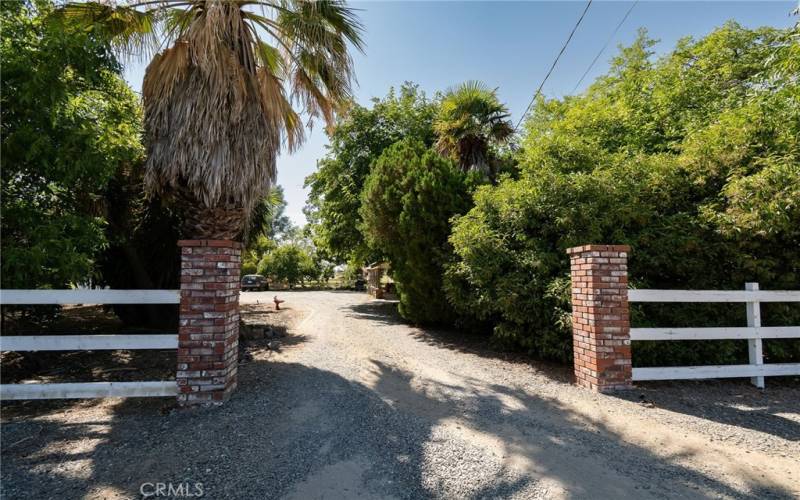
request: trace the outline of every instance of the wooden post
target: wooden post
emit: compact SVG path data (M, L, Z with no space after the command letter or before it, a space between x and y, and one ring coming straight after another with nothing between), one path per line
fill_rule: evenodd
M760 305L760 301L754 300L746 303L747 317L747 321L748 327L756 328L756 337L748 339L748 345L749 363L752 365L763 365L763 346L761 337L758 330L761 326ZM763 376L751 377L751 383L761 389L765 388L765 381ZM759 284L755 282L749 282L745 284L745 289L749 291L759 291Z

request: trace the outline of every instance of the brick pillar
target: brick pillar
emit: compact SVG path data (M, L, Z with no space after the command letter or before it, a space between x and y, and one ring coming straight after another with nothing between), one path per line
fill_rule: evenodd
M179 389L178 402L182 405L210 403L220 403L228 398L237 385L238 342L239 326L239 276L241 264L241 248L238 242L227 240L182 240L178 242L181 249L181 290L177 377Z
M574 348L574 368L577 384L601 392L631 388L631 355L629 310L627 294L627 257L630 247L626 245L586 245L566 250L571 259L573 344Z

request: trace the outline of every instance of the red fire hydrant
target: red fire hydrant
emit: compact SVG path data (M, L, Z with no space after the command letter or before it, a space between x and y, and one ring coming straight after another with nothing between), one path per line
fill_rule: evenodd
M275 308L276 310L280 310L280 304L286 301L278 299L277 295L275 296L274 296L273 300L275 304Z

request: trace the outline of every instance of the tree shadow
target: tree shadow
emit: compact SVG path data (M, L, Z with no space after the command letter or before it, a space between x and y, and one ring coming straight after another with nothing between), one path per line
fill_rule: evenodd
M0 356L0 375L6 384L22 381L61 382L97 381L156 380L174 377L176 350L121 350L43 351L3 352ZM176 329L159 329L128 326L114 315L110 308L98 306L63 307L59 316L53 321L40 325L18 322L1 331L5 335L38 335L123 334L152 335L174 334Z
M667 410L729 425L751 429L791 441L800 442L800 422L781 415L792 414L797 415L800 410L798 395L799 386L796 381L769 379L767 390L760 390L751 385L748 379L730 379L726 380L716 380L653 382L638 382L634 390L612 394L623 400L644 402Z
M372 301L349 305L341 308L347 317L370 321L382 325L390 326L401 325L408 325L408 334L418 341L433 347L475 355L483 358L500 360L511 363L526 365L531 369L553 381L569 383L575 382L572 367L550 361L536 359L523 353L497 349L491 343L488 335L456 328L428 327L413 326L401 317L397 309L398 301L372 300Z
M746 380L716 380L651 382L637 383L636 390L613 393L615 397L629 401L651 403L660 408L724 424L751 429L794 442L800 441L800 423L781 414L798 414L797 379L772 378L766 391L757 390ZM513 363L523 364L551 380L566 383L574 383L574 374L571 366L533 359L525 354L499 351L492 348L486 336L465 332L455 329L409 327L409 334L419 341L431 346ZM385 301L372 301L343 307L350 317L369 320L385 325L407 324L397 311L396 303Z
M397 310L398 302L387 300L371 300L369 301L345 306L340 309L344 312L347 317L374 322L383 325L399 325L408 323L399 314Z
M792 493L756 477L742 478L748 487L741 491L679 462L698 450L686 449L681 456L663 456L628 442L601 421L576 413L556 400L535 396L522 390L468 378L446 383L421 377L375 360L357 378L296 363L257 361L240 367L239 389L223 407L165 411L165 399L98 400L93 403L53 401L31 406L12 404L4 407L2 448L3 468L2 494L3 498L139 497L142 483L202 484L208 498L350 497L443 498L497 498L559 494L571 498L760 497L790 497Z
M142 380L166 380L174 378L177 361L177 353L175 349L129 350L46 351L17 353L4 353L2 376L3 383L8 384L24 382L52 383L83 382L120 382Z

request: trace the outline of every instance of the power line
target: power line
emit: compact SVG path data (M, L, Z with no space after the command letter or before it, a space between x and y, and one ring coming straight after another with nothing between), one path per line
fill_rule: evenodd
M568 45L577 29L585 16L593 0L588 0L585 8L566 41L559 52L542 82L539 86L536 92L520 118L514 129L516 131L522 122L538 96L539 96L544 85L548 79Z
M589 66L573 89L571 94L574 94L577 89L596 63L602 54L616 35L634 8L640 1L636 0L627 11L624 16L618 24L611 35L592 61Z

